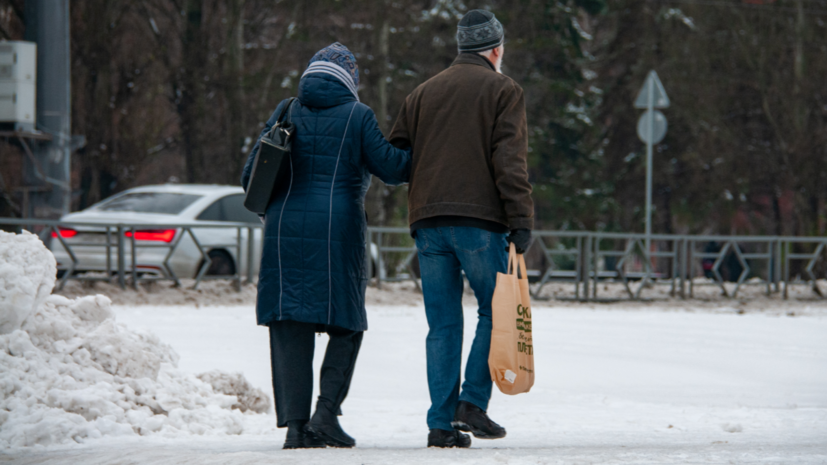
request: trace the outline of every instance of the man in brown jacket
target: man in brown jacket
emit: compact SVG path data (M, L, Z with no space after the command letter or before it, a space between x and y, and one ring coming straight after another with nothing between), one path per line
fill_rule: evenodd
M460 20L457 35L459 55L450 67L419 86L406 98L389 139L398 147L413 147L412 169L409 188L409 222L417 244L429 332L426 344L429 389L432 403L427 419L429 428L428 447L470 447L470 437L458 431L468 431L478 438L493 439L505 437L505 429L493 422L486 413L492 390L488 361L491 333L491 302L498 272L506 272L508 242L514 243L519 254L530 246L533 223L533 205L527 171L527 128L523 90L511 79L500 73L504 36L502 26L491 12L473 9ZM477 330L466 365L465 381L461 384L463 271L475 293L479 304Z

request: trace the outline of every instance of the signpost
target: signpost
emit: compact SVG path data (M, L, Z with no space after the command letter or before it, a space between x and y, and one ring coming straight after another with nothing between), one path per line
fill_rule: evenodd
M637 126L637 133L639 137L647 145L646 174L646 217L645 230L647 255L651 250L652 185L652 170L653 146L664 139L667 129L667 121L664 115L655 109L662 109L670 107L670 101L656 72L651 70L634 103L634 108L646 109L646 112L639 118Z

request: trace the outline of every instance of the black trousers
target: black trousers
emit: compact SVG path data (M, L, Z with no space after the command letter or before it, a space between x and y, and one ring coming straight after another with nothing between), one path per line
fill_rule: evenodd
M348 392L352 378L354 368L363 337L363 332L352 331L339 327L291 321L279 321L269 325L272 375L278 427L285 427L289 421L310 419L313 390L313 361L316 332L326 332L330 337L320 374L320 393L317 404L317 409L326 409L332 413L341 414L340 407Z

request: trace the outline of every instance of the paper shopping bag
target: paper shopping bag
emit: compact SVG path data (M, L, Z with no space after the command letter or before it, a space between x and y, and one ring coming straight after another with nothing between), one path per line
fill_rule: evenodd
M525 262L523 256L517 254L514 244L510 244L507 274L498 273L492 304L492 333L489 360L489 367L493 381L504 394L512 395L529 392L534 383L534 366L530 296Z

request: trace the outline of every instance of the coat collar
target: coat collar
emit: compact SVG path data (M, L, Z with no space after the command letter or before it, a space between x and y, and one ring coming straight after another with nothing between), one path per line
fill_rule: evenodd
M462 64L471 64L486 67L491 70L496 72L496 69L492 63L486 58L482 56L477 53L467 52L463 52L465 53L460 53L450 66Z
M302 104L307 106L319 108L326 108L357 100L357 98L347 86L339 79L331 75L319 73L311 73L301 78L298 91L298 97Z

